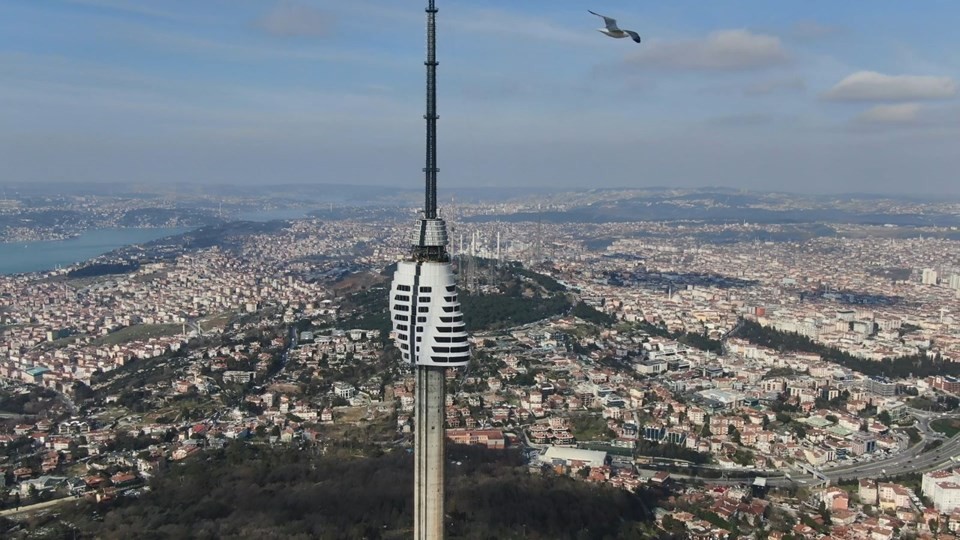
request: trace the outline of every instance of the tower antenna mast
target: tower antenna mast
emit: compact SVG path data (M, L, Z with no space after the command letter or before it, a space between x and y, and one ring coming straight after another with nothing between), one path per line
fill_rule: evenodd
M438 118L437 109L437 88L436 79L438 63L436 59L436 14L438 10L435 5L435 0L430 0L426 9L427 17L427 57L425 62L426 70L426 112L424 116L426 123L426 149L424 173L426 186L425 193L424 216L428 219L435 219L437 215L437 174L439 170L437 166L437 122Z

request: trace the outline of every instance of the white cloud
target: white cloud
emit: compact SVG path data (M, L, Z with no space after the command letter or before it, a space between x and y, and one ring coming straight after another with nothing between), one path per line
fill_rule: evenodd
M331 15L306 5L284 0L278 4L260 19L257 21L257 25L268 33L279 36L324 36L330 33L333 20Z
M701 39L685 40L670 42L654 42L628 58L629 63L641 66L664 69L706 71L731 71L757 69L784 64L790 59L778 36L759 34L743 29L716 31Z
M531 17L519 13L487 8L476 8L474 9L448 10L441 22L445 26L449 26L452 30L472 33L578 45L588 45L600 43L592 34L564 27L542 17Z
M911 124L917 122L922 109L920 105L916 103L903 103L905 104L883 105L875 106L858 115L856 119L859 122L873 124Z
M846 77L823 95L824 99L843 101L897 101L942 99L954 97L958 90L957 82L948 77L901 75L887 75L870 71L859 71Z

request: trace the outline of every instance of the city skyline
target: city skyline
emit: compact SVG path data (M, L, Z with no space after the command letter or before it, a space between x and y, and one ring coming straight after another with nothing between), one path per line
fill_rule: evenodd
M716 7L679 3L663 6L608 2L596 4L490 3L482 9L459 0L441 6L448 21L440 33L442 80L439 163L445 186L688 187L715 185L737 188L802 192L958 193L951 174L958 163L951 146L960 114L956 101L958 62L950 57L949 23L958 8L942 1L925 10L906 11L893 2L872 3L869 11L822 2L773 6L745 1ZM422 15L386 2L209 2L200 7L182 2L153 3L148 7L118 0L76 0L41 4L14 0L2 6L0 58L10 82L0 93L10 105L1 113L0 156L8 166L3 182L54 182L349 183L397 186L411 185L421 169L421 116ZM644 36L642 45L605 39L587 8L615 17Z

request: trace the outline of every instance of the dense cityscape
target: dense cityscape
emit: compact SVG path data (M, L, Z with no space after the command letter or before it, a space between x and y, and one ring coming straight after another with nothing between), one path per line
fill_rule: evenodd
M783 226L736 222L660 221L577 223L516 221L530 206L499 204L461 207L451 243L474 358L467 369L449 370L445 425L449 442L521 454L529 475L556 475L638 494L660 493L643 526L684 537L873 538L941 536L960 527L960 483L950 468L960 448L960 417L955 417L959 388L960 245L947 228L841 224L803 240L758 240ZM392 344L385 302L389 268L404 254L404 211L393 221L306 219L214 226L114 252L66 268L0 277L0 375L3 379L4 514L11 520L46 511L44 526L108 531L112 508L136 505L174 465L241 444L327 453L347 446L356 458L409 449L414 403L412 374ZM78 499L104 515L99 522L48 517Z

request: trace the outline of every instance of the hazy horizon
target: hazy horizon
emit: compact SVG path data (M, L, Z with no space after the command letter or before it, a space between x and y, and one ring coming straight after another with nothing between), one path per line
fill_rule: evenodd
M262 196L284 194L287 189L305 190L303 194L312 195L310 189L342 189L354 193L370 188L381 189L369 201L394 194L409 197L419 205L424 188L417 182L400 185L376 184L371 183L291 182L264 185L250 184L167 182L160 184L117 182L99 182L81 183L75 182L21 183L0 181L0 199L9 196L69 196L92 195L127 197L155 195L210 196ZM443 206L455 201L458 194L471 193L485 201L487 196L502 200L536 194L582 194L612 192L691 192L709 194L739 194L746 195L795 197L802 199L842 198L857 199L881 199L923 202L941 202L960 201L960 195L947 195L916 193L907 191L882 193L865 191L807 192L785 189L778 190L738 188L719 185L709 185L688 187L659 185L639 186L572 187L560 186L454 186L442 188L439 199ZM318 201L299 201L310 205Z
M826 1L773 3L747 0L715 5L684 1L661 5L608 1L594 4L490 1L479 7L465 0L438 0L440 190L495 187L568 190L597 188L628 189L713 187L808 194L960 194L956 141L960 133L960 106L957 101L960 60L949 53L958 44L952 28L960 6L943 1L925 3L922 9L891 1L872 2L869 9ZM0 183L196 183L208 185L343 184L419 188L423 157L424 2L355 1L183 1L67 0L42 3L12 0L0 5L0 63L7 78L0 95L8 105L0 110ZM644 36L641 44L607 38L596 31L601 22L587 8L610 16Z

